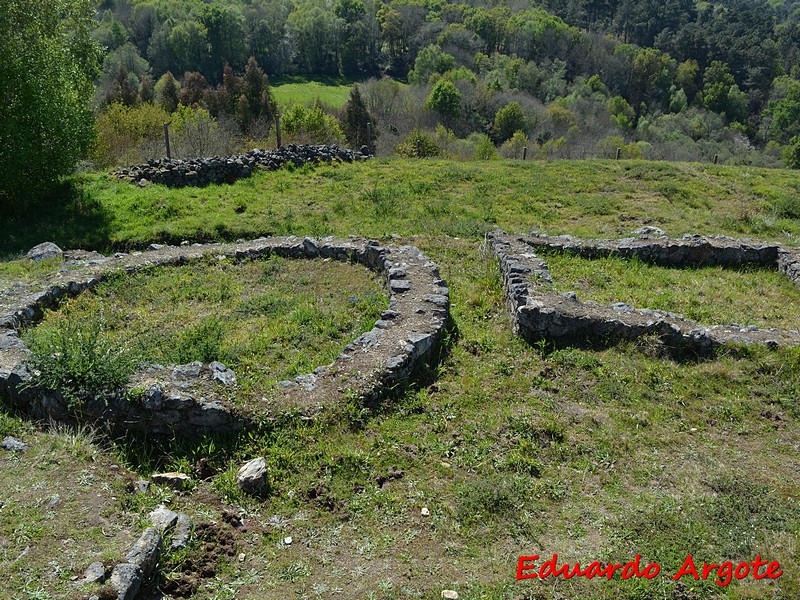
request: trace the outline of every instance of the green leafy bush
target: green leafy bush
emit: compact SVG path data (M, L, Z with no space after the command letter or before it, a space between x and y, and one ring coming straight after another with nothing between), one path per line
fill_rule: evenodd
M332 116L325 113L321 107L307 107L295 103L282 114L281 123L284 133L295 141L300 143L327 144L340 143L345 139L345 135L336 119Z
M403 141L395 147L395 153L404 158L424 158L435 157L439 155L439 148L433 137L427 133L416 128L407 135Z
M523 156L523 149L530 146L530 141L527 135L521 131L517 131L501 146L500 153L504 158L521 159Z
M800 169L800 136L796 136L791 139L790 144L783 148L781 155L783 160L787 167L794 169Z
M92 152L93 159L100 165L130 164L143 162L142 144L146 142L154 142L163 144L163 125L170 120L168 113L158 106L147 104L130 107L120 103L113 103L98 117L96 126L97 132L96 142Z
M136 356L126 348L110 342L104 337L102 323L94 320L84 321L71 320L60 322L56 328L40 330L36 328L29 330L23 337L33 353L28 364L37 372L32 385L46 389L60 390L70 409L79 411L90 398L107 399L126 384L138 361Z
M496 160L499 156L497 149L488 135L473 133L468 138L471 142L474 138L475 146L475 157L479 160Z

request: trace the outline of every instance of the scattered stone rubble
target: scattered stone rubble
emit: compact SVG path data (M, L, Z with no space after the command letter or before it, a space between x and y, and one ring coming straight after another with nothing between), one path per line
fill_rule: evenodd
M417 368L431 365L449 313L449 289L439 274L438 267L414 246L383 246L379 242L360 239L300 238L292 236L229 244L152 246L152 250L108 257L81 251L64 253L65 267L42 288L18 282L0 292L0 394L34 418L72 422L74 418L59 390L37 389L26 360L30 352L18 335L18 328L37 323L45 309L56 307L61 299L93 288L112 273L123 271L131 273L152 266L175 266L210 255L243 261L277 255L288 258L325 258L358 263L385 276L390 304L372 329L351 342L331 364L279 384L268 396L247 406L233 405L229 398L235 394L235 374L222 363L178 365L147 365L132 377L127 389L111 399L90 401L83 407L83 418L105 425L112 431L143 430L153 434L172 435L178 432L194 435L234 430L288 413L309 417L352 398L371 403L388 390L407 380Z
M298 145L290 144L271 150L254 149L244 154L227 157L219 157L187 159L152 159L145 164L118 170L113 174L118 178L142 185L153 183L165 185L169 187L202 186L212 183L232 183L239 179L249 177L255 169L276 170L290 162L299 167L307 163L315 164L325 162L351 162L368 159L371 155L369 148L364 145L359 152L333 145L327 146Z
M125 557L124 561L115 565L109 575L105 566L100 562L94 562L87 567L83 579L78 582L82 584L101 583L108 581L117 594L118 600L134 600L142 595L143 590L153 576L163 549L165 536L171 540L170 549L185 548L191 538L192 522L187 515L170 510L162 504L148 515L152 526L146 529L134 543Z
M554 237L534 233L526 236L516 236L497 231L488 234L487 239L502 271L507 308L511 316L514 332L532 343L544 340L558 345L605 345L620 340L631 340L647 335L654 335L676 356L708 356L723 344L763 344L771 347L800 345L800 332L758 328L733 324L706 327L669 312L635 308L623 303L605 306L592 302L579 302L575 293L559 294L552 291L552 280L545 261L536 255L536 249L545 248L574 253L587 258L610 256L633 258L660 265L674 267L719 265L730 268L752 265L779 270L800 286L800 251L778 244L728 238L687 235L680 239L670 239L663 235L651 238L649 231L638 237L618 240L582 240L568 236Z
M25 452L29 446L26 443L12 436L6 436L0 443L0 448L10 451L17 452Z

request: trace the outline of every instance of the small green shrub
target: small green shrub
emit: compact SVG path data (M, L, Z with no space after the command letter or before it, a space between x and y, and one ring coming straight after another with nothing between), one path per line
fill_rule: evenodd
M772 206L775 211L777 217L782 218L796 219L800 217L800 197L793 194L788 194L777 197L771 201Z
M211 316L204 319L194 326L186 329L178 338L175 350L175 354L178 363L186 363L196 360L206 363L218 360L227 360L222 351L225 326L222 318Z
M482 522L493 519L501 519L514 513L524 502L524 492L515 480L506 476L492 475L486 478L478 478L466 482L457 488L457 506L456 511L458 519L463 522Z
M519 102L513 101L498 110L495 115L494 124L494 129L499 142L504 142L508 140L518 131L524 130L526 126L526 117Z
M487 134L477 134L473 133L467 138L471 141L474 137L475 145L475 157L479 160L496 160L499 156L497 149Z
M126 106L120 103L114 103L98 116L96 123L97 136L92 152L92 157L99 165L106 166L118 164L142 162L146 157L142 144L160 142L163 138L163 124L171 119L162 108L145 103L135 107Z
M23 337L33 353L28 363L37 372L32 385L47 389L60 390L70 409L79 411L90 398L107 399L126 384L138 361L136 356L126 348L110 342L103 336L103 325L99 320L79 321L62 321L54 328L39 330L35 328L28 331Z
M781 155L784 162L787 167L793 169L800 169L800 136L796 136L791 139L789 144L783 148Z
M500 151L501 155L505 158L515 159L519 159L523 158L523 149L530 146L530 141L527 135L522 131L519 130L514 132L510 139L509 139L501 146Z
M435 111L444 117L458 117L461 111L461 105L462 95L458 88L450 81L441 78L434 86L424 105L427 108Z
M281 120L284 133L293 140L301 143L324 144L342 143L345 139L345 135L336 119L332 116L325 113L322 108L318 106L309 108L299 104L295 104L284 111Z
M404 158L424 158L435 157L439 155L439 149L436 142L432 136L416 128L406 136L403 141L395 147L395 153Z

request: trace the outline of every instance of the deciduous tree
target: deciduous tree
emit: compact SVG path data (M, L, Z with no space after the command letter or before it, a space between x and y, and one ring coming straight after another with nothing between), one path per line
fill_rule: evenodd
M425 107L434 110L446 118L456 118L460 113L461 93L453 83L445 79L440 79L434 86L430 94L425 101Z
M525 131L526 117L519 102L513 101L508 104L497 111L494 121L494 126L495 134L499 142L503 142L511 138L514 133L518 131Z
M90 36L93 12L92 0L4 0L0 4L0 157L0 213L13 203L18 204L48 191L59 178L72 172L79 157L89 146L93 138L93 116L88 104L93 92L92 77L96 72L100 49Z

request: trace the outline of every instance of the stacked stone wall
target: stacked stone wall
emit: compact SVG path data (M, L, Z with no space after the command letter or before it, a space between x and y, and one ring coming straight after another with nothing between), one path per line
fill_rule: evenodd
M335 146L316 146L291 144L272 150L255 149L247 153L228 157L218 157L187 159L154 159L145 164L118 170L113 174L118 178L142 185L151 183L164 185L170 187L201 186L213 183L233 183L239 179L249 177L258 168L271 171L281 168L290 163L297 167L309 164L340 162L353 162L370 158L369 149L365 146L359 152Z
M449 314L449 291L435 264L413 246L384 246L375 241L357 239L265 238L243 243L182 246L153 246L151 251L105 257L93 253L81 255L82 260L70 259L74 270L65 271L45 289L30 290L20 284L0 294L0 394L34 418L69 421L75 418L58 390L38 389L26 361L30 352L18 335L18 328L36 323L46 309L56 307L61 299L91 289L112 273L137 271L150 266L175 266L210 255L238 260L263 258L273 255L297 259L317 257L356 262L385 276L390 304L372 329L351 342L331 364L278 385L272 393L251 405L232 405L228 400L235 376L220 364L150 365L132 377L128 389L109 400L90 401L83 408L83 418L105 423L114 431L135 429L157 434L198 434L234 430L287 413L311 416L349 400L372 401L411 376L416 369L427 367L434 359Z
M636 308L624 303L608 305L579 301L574 293L558 294L553 291L551 276L545 261L535 254L537 249L547 249L574 253L589 258L617 256L673 267L721 266L735 268L749 265L780 270L796 284L800 284L800 254L794 249L777 244L719 237L685 236L679 239L641 237L618 240L582 240L568 236L554 237L538 234L517 237L497 230L486 237L502 273L507 308L512 320L514 332L532 343L547 341L559 346L574 345L602 346L622 340L634 340L646 335L655 336L676 356L708 356L723 344L800 345L800 332L732 325L703 326L670 312Z

